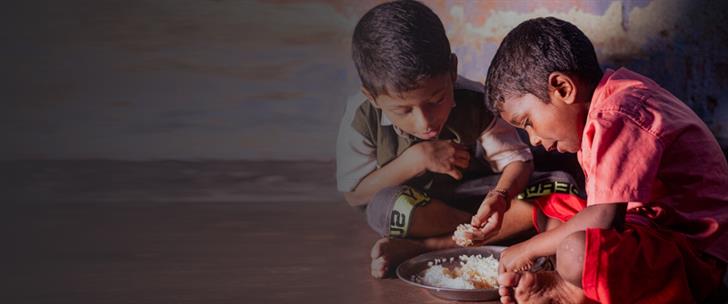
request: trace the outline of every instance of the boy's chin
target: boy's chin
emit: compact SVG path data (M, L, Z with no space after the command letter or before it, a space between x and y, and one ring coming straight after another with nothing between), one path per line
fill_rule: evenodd
M418 138L422 140L433 140L437 138L437 134L430 136L421 136L423 135L415 136Z
M437 138L439 134L438 132L432 132L434 133L422 134L414 134L410 133L410 135L411 135L418 138L422 140L433 140Z
M566 154L567 153L576 153L578 152L578 148L574 145L565 145L563 146L557 146L557 152Z

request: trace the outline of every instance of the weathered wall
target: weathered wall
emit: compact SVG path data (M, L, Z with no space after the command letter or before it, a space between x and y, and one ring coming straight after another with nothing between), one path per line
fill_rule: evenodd
M2 105L0 112L0 159L39 158L190 159L209 158L242 159L332 159L336 130L345 97L358 89L358 80L349 59L350 34L359 16L379 1L213 1L171 0L95 1L75 0L26 2L3 7L0 93ZM722 22L728 18L728 6L716 1L425 1L442 17L460 62L461 73L480 81L498 44L508 30L527 18L551 15L574 22L593 40L604 67L626 66L654 78L691 106L711 126L723 146L728 146L728 96L722 94L728 86L728 29Z

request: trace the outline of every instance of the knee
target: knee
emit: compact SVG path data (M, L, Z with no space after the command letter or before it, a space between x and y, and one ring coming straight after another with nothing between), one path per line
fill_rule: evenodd
M389 219L392 208L397 195L401 190L401 186L397 186L393 187L388 187L381 190L375 194L367 205L366 212L367 221L370 227L378 234L383 237L388 236Z
M556 269L563 278L577 287L581 287L581 283L585 251L585 231L580 231L571 234L562 241L557 249L556 256Z
M416 207L424 203L429 202L429 197L425 194L411 187L404 185L388 187L381 190L375 195L367 205L366 214L368 223L370 227L383 237L403 237L407 236L410 221Z
M562 171L535 171L531 176L529 180L529 185L537 184L545 182L560 182L565 183L576 184L576 181L572 175L566 172Z

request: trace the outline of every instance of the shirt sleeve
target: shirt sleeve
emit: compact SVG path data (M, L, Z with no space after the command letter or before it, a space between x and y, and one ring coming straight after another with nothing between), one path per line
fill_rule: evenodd
M363 94L358 94L349 98L344 115L340 123L336 147L336 163L337 189L341 192L350 192L354 190L361 180L377 168L375 149L375 145L363 135L356 131L352 124L356 111L362 103L367 101Z
M584 167L586 177L587 205L623 202L635 202L648 203L651 197L653 185L656 180L658 167L662 157L663 145L658 137L646 129L641 127L625 113L613 111L611 112L602 112L595 116L586 127L583 140L588 140L587 149L582 151L588 165Z
M510 163L516 161L528 161L532 159L532 155L528 145L521 140L516 129L498 117L494 117L494 123L481 134L480 138L480 142L485 152L485 157L494 172L501 172Z

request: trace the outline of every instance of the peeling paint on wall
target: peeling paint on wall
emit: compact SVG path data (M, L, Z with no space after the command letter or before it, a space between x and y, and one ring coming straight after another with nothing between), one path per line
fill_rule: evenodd
M349 54L350 35L360 15L381 1L212 1L172 0L94 1L73 0L13 4L7 7L6 46L1 49L3 109L0 113L0 139L7 148L0 151L0 159L37 158L190 159L333 159L336 130L347 96L357 91L359 84ZM728 19L728 5L720 1L645 0L599 1L480 1L424 0L442 18L454 50L460 58L460 72L480 82L502 37L517 24L532 17L553 16L574 22L592 39L604 68L625 66L649 76L687 103L711 128L723 147L728 147L728 98L724 93L728 87L728 29L722 22Z

